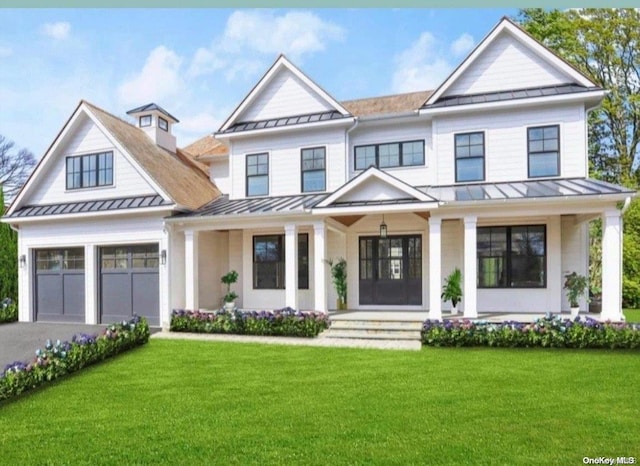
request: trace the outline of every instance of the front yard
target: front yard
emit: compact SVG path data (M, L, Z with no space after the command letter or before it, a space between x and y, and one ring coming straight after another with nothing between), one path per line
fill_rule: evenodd
M105 464L155 463L178 464L436 464L581 464L584 456L640 456L637 388L640 383L637 351L514 349L424 349L419 352L405 352L182 341L152 340L149 344L1 406L0 445L4 462L19 464Z

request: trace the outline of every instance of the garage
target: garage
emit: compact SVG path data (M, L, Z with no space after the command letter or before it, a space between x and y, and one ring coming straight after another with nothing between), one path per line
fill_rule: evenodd
M146 317L150 325L159 326L159 248L157 243L146 244L110 246L100 247L100 323L110 323L129 319L135 314Z
M76 248L40 249L34 251L35 267L35 320L57 322L85 322L85 271L84 248L78 247Z

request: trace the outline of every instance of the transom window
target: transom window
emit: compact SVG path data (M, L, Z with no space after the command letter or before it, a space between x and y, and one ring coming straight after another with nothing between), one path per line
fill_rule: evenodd
M411 166L424 165L424 140L418 141L411 141L370 145L356 146L354 150L355 157L354 170L364 170L371 166L382 168L389 168L403 166Z
M485 155L484 132L477 132L473 133L455 134L455 153L456 175L456 182L479 181L483 181L485 176Z
M517 226L483 227L477 229L477 247L478 287L483 288L546 288L546 228L543 224L533 226Z
M258 154L247 155L246 161L247 179L246 196L253 196L268 195L269 191L269 174L268 153L262 153Z
M284 235L262 235L253 237L253 289L285 289L285 258ZM308 234L302 233L298 235L298 289L309 289L309 245Z
M36 270L41 271L77 270L81 270L84 269L84 248L70 248L66 249L54 249L38 250L36 253Z
M161 117L158 117L158 126L161 130L168 131L168 121L165 119Z
M105 152L103 153L93 154L71 157L67 157L66 162L66 189L74 189L113 185L113 152Z
M534 127L528 128L528 169L530 178L536 177L559 176L560 172L560 156L559 133L559 125L553 125L554 126Z
M301 149L301 174L302 192L325 191L326 187L326 149L323 147Z

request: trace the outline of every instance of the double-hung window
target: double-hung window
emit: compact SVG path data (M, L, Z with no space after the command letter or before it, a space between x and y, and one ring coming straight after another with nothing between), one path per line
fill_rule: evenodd
M455 134L455 148L456 182L483 181L485 177L485 144L483 132Z
M284 235L262 235L253 237L253 289L285 289L285 260ZM309 289L309 235L305 233L300 233L297 238L298 256L298 289Z
M424 154L424 140L418 141L410 141L390 143L356 146L354 150L354 166L355 170L364 170L371 166L382 168L390 168L404 166L413 166L424 165L425 161Z
M246 196L255 196L268 195L269 191L269 172L268 153L257 154L247 155L246 160Z
M528 128L528 169L530 178L536 177L559 176L560 172L560 146L559 125L551 125L553 126L534 127Z
M102 186L108 186L113 184L113 152L104 152L102 153L68 157L66 159L66 189L70 190L74 189L95 187Z
M317 147L315 148L307 148L301 150L301 176L302 192L326 191L326 151L325 147Z

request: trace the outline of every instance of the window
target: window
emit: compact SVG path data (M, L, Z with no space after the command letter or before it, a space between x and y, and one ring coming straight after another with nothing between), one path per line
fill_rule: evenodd
M104 153L85 155L81 156L67 157L66 162L66 189L73 189L86 188L100 186L108 186L113 184L113 152L104 152Z
M484 159L485 157L484 132L455 134L455 153L456 175L456 182L479 181L483 181L485 177Z
M56 249L38 250L36 253L36 270L41 271L80 270L84 269L84 248L70 248L68 249Z
M144 115L139 118L139 123L140 127L147 127L151 126L152 120L152 116L150 115Z
M284 235L264 235L262 236L254 236L253 241L253 289L285 289L285 260ZM308 234L298 234L298 289L309 289L309 257Z
M559 176L560 172L560 164L559 125L554 126L536 127L528 128L528 169L530 178L536 177Z
M158 117L158 126L161 130L168 131L168 121L165 119L161 117Z
M362 170L366 169L370 166L375 166L379 168L389 168L403 166L411 166L424 165L424 141L406 141L408 142L389 143L373 145L356 146L354 150L355 160L354 166L356 170Z
M302 192L325 191L326 187L325 147L319 147L317 148L302 149L301 154L301 168Z
M247 175L247 179L246 196L252 196L267 195L269 191L269 176L268 153L263 153L261 154L247 155L246 163Z
M546 288L546 228L543 224L533 226L489 227L477 228L478 287L483 288Z

